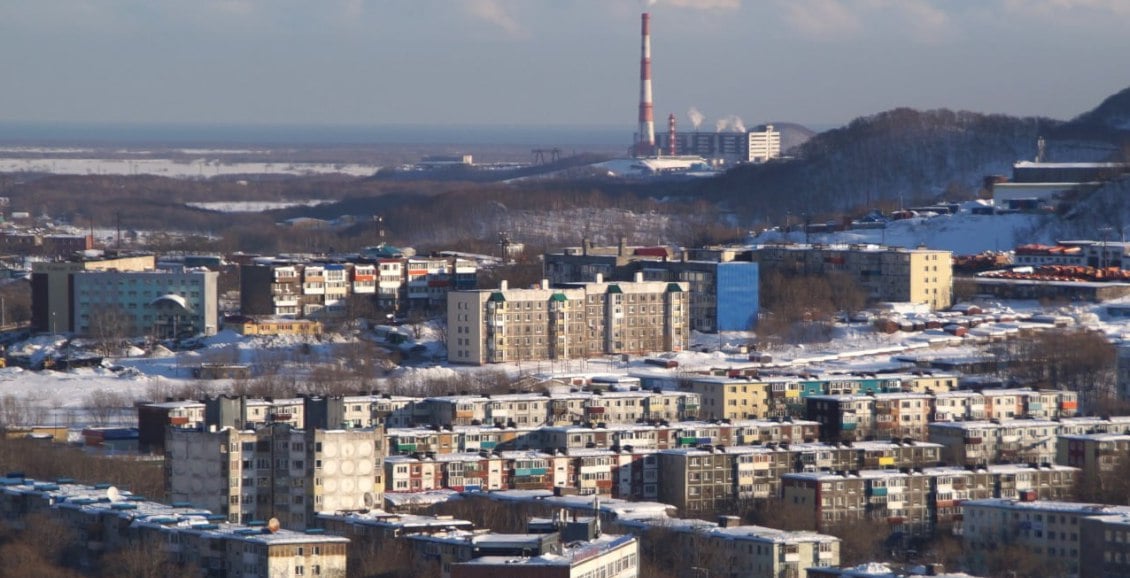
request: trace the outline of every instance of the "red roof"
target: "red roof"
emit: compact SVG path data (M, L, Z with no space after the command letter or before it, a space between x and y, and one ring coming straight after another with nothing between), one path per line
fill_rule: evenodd
M664 247L640 247L633 250L633 255L638 256L661 257L668 257L669 255L668 250Z

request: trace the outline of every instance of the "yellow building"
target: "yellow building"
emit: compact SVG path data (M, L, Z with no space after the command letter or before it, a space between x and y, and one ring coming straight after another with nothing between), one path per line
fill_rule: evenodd
M849 245L788 245L760 247L752 253L753 259L761 265L763 274L768 271L808 275L844 274L855 280L871 300L880 301L928 304L932 310L952 306L952 252L922 248L914 249L853 244Z
M319 321L307 319L268 319L262 320L247 319L232 323L224 324L244 336L265 335L285 335L308 336L320 336L323 332L323 324Z
M699 413L700 419L763 419L769 414L770 385L768 383L735 378L703 376L690 379L681 384L681 389L700 395L701 403Z

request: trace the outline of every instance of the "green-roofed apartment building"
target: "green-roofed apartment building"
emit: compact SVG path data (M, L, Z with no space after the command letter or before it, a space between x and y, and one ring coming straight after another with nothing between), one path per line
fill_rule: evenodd
M683 350L689 345L690 313L688 283L644 281L639 274L634 281L577 283L553 290L545 280L536 288L509 289L504 281L498 290L452 291L448 296L448 360L455 363L477 364L578 359L613 354L642 354Z

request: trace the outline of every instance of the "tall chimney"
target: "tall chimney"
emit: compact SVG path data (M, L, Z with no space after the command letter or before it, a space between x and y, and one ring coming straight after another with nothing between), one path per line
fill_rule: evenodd
M649 27L650 14L645 12L641 16L641 47L640 80L639 127L636 153L640 156L647 156L655 153L655 135L653 111L651 75L650 26Z
M676 118L673 112L668 117L668 133L667 154L670 156L676 156L677 152L676 141Z

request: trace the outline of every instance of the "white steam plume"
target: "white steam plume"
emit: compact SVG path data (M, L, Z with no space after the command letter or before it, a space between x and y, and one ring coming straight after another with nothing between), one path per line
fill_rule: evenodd
M697 132L705 118L702 112L697 109L698 108L692 106L687 112L687 116L691 123L695 131Z
M716 132L721 132L725 131L730 132L738 132L742 133L747 132L747 130L743 120L736 115L731 115L718 119L715 123Z

